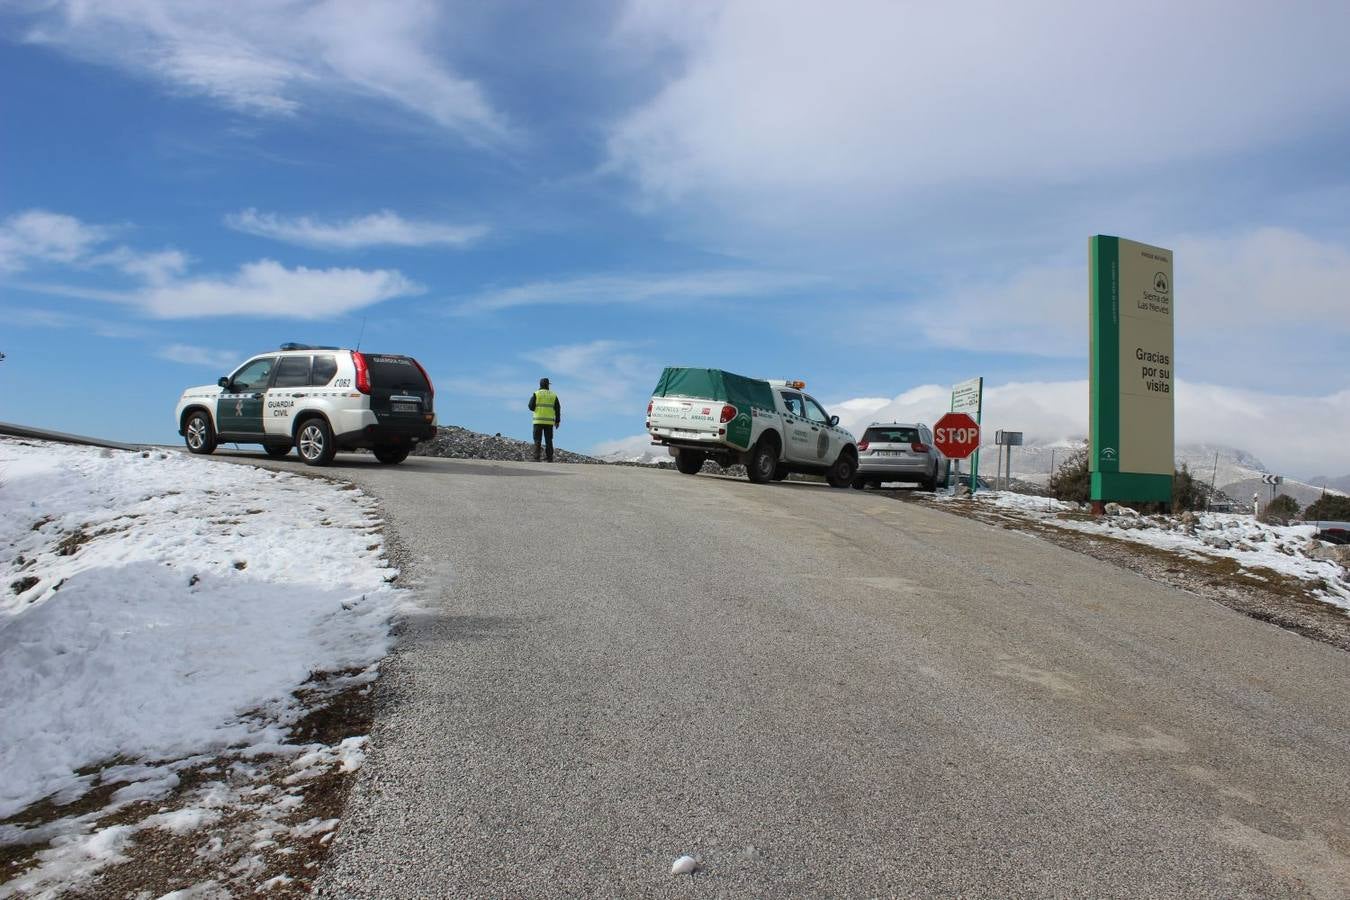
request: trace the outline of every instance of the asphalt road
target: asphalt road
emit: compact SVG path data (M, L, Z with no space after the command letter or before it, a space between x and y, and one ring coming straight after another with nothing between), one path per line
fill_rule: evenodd
M381 497L420 602L386 671L371 756L361 774L320 889L335 897L1086 896L1090 897L1350 897L1350 655L1025 535L867 493L788 483L770 486L672 471L417 459L393 468L343 456L334 471ZM671 876L671 862L684 853L702 858L696 876Z

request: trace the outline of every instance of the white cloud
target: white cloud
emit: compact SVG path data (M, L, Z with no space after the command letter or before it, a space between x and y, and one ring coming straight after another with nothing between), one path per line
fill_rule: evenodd
M663 275L593 276L567 280L532 282L512 287L486 291L471 298L459 307L459 313L485 312L534 305L661 304L679 301L745 298L797 292L818 280L795 274L746 270L724 270Z
M104 0L95 4L75 0L59 0L39 6L27 35L28 41L56 47L81 58L117 67L158 81L173 92L206 96L231 108L250 114L285 115L297 113L312 97L328 94L358 95L393 104L477 142L509 139L510 129L476 83L453 72L437 54L435 41L443 26L441 6L429 0L392 0L375 4L354 0L239 0L225 4L176 2L172 0Z
M420 293L422 288L396 271L343 268L315 269L300 267L289 269L274 261L266 259L244 265L232 276L188 278L149 286L131 295L133 302L150 315L162 318L194 318L214 316L250 316L276 318L318 319L338 316L369 305L396 297Z
M206 367L221 371L230 370L241 361L241 357L233 351L214 350L186 344L171 344L159 350L156 354L159 358L175 362Z
M1089 174L1195 159L1268 146L1316 131L1350 102L1350 79L1341 61L1344 36L1350 28L1350 6L1336 2L1306 4L1197 2L1180 5L1158 2L1119 6L1055 3L896 4L887 0L863 0L848 5L739 0L718 4L714 15L700 4L635 2L614 37L618 48L636 39L643 48L663 41L683 58L678 73L652 100L618 123L609 142L612 165L632 175L650 198L717 198L718 208L768 224L786 206L806 197L827 207L866 201L884 205L931 187L1034 181L1058 185Z
M0 272L21 270L34 262L62 263L67 264L80 262L97 246L108 239L111 229L85 223L74 217L38 209L33 209L11 215L0 222Z
M268 258L245 264L231 275L188 275L189 258L177 250L143 253L124 246L103 249L109 230L87 225L72 217L37 210L14 216L0 224L0 251L8 252L13 267L22 267L36 260L84 268L115 268L140 283L125 289L46 283L24 283L21 288L41 293L129 305L157 318L193 318L225 316L314 319L338 316L384 300L421 293L424 289L395 270L288 268Z
M343 250L382 245L411 247L440 246L464 247L480 238L489 231L484 225L459 225L406 219L388 210L364 216L334 221L321 221L307 216L289 217L248 209L225 217L226 224L236 230L289 243L325 249Z
M1350 472L1350 387L1319 396L1299 396L1232 388L1178 380L1175 411L1176 439L1179 444L1219 444L1250 452L1278 472L1303 475ZM986 435L998 429L1024 431L1028 443L1072 442L1086 437L1089 429L1087 380L1056 382L1015 382L985 387L983 425ZM922 385L885 402L871 397L828 405L856 435L872 421L919 421L931 424L950 408L950 386Z

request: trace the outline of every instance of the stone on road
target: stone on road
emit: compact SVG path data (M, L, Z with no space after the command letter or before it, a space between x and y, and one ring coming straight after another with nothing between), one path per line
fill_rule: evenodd
M422 608L409 616L379 689L378 725L319 890L341 898L488 896L886 896L1345 897L1350 883L1350 655L1026 535L872 495L791 482L773 485L639 469L413 459L395 468L342 456L337 471L380 496ZM696 874L672 876L672 859L698 858Z

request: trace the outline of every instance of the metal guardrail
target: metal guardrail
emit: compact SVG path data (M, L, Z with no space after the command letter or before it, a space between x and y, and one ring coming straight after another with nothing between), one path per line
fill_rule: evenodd
M4 422L0 422L0 434L19 437L44 440L64 443L131 451L141 450L150 445L134 445L86 436L70 434Z

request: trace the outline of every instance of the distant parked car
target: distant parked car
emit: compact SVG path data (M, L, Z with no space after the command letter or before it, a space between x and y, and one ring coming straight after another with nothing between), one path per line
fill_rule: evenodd
M924 490L932 491L947 480L950 464L934 447L930 429L922 423L873 423L866 430L859 444L859 468L852 487L861 490L869 486L875 488L886 482L916 483Z
M219 443L261 444L270 457L285 457L293 447L307 465L327 465L338 450L369 448L382 464L400 464L418 442L435 436L434 391L423 367L411 357L291 343L251 358L215 384L186 389L179 399L175 413L179 430L192 454L210 454Z
M1330 521L1315 522L1317 529L1316 538L1334 544L1350 544L1350 522Z

